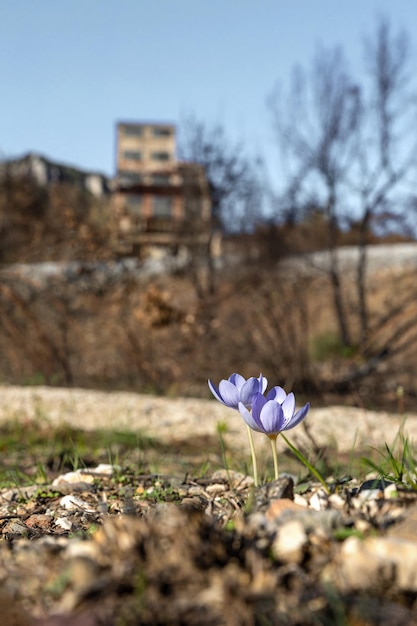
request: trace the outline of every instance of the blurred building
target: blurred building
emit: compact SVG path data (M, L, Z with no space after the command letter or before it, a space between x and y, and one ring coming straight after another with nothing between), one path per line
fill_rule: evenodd
M110 183L108 178L100 173L85 171L75 167L58 163L39 154L31 152L21 157L0 162L0 176L30 176L39 186L47 186L54 183L64 183L76 186L87 191L97 198L105 197L110 192Z
M171 124L122 122L117 124L116 165L117 169L113 192L114 224L114 246L120 254L145 254L151 250L160 249L168 250L175 253L182 249L187 250L199 247L203 250L210 246L211 224L211 205L209 185L203 167L195 163L179 162L176 158L176 142L175 127Z

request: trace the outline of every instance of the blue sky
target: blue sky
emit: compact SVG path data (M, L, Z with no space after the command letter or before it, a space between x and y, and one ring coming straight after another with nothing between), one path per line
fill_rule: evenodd
M232 139L242 139L248 148L272 160L273 140L266 99L277 80L287 81L296 62L308 66L318 45L328 46L341 45L352 64L359 66L364 36L373 34L377 15L389 17L394 27L405 27L411 38L417 31L417 0L28 0L0 0L0 78L2 90L0 101L0 156L5 157L17 156L29 151L39 152L57 161L114 175L115 125L118 120L145 120L178 123L186 115L192 113L210 123L223 123Z

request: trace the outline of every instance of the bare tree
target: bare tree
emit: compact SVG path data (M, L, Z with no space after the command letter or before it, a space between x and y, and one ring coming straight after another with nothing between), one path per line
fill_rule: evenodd
M366 42L366 60L367 78L363 83L352 76L341 50L320 50L315 57L311 73L307 75L301 68L294 72L287 99L281 88L276 88L268 100L278 141L286 167L286 185L279 198L281 218L298 220L308 206L319 206L324 213L331 259L329 274L333 290L333 301L342 345L349 347L357 344L362 354L367 355L371 344L367 284L367 253L371 230L381 217L389 213L391 218L401 220L411 197L417 166L417 132L415 124L416 97L411 93L408 68L410 60L407 38L403 32L393 34L388 21L380 19L373 39ZM340 230L354 220L357 225L359 254L356 269L356 307L355 332L350 326L346 294L343 288L343 272L339 264L337 252Z
M192 115L187 115L183 121L180 128L179 155L182 160L194 162L204 166L210 187L213 215L216 225L228 231L235 231L250 230L259 217L262 203L261 164L259 159L246 156L242 142L233 143L229 139L223 127L219 124L211 126Z
M328 249L331 255L330 276L333 287L333 298L341 339L344 345L351 345L352 341L343 295L341 275L336 251L338 243L339 222L343 191L353 154L356 147L356 140L361 114L359 92L348 72L341 50L337 49L332 52L320 51L314 60L310 83L300 67L294 72L288 100L284 100L281 92L276 90L269 100L274 125L287 168L286 178L289 182L281 197L281 207L286 221L296 221L304 212L304 207L314 204L321 207L326 217Z
M351 185L351 193L357 193L360 219L359 237L358 242L360 253L357 268L357 283L360 323L360 345L366 347L369 336L369 317L366 292L366 278L367 246L370 229L380 216L388 211L395 220L401 221L408 199L413 192L414 181L417 170L417 132L413 132L415 126L416 104L416 96L409 88L410 71L409 66L410 57L408 39L405 33L392 34L389 23L385 20L380 20L373 40L366 41L366 57L369 82L369 94L364 106L363 122L357 148L357 174L354 180L356 186Z

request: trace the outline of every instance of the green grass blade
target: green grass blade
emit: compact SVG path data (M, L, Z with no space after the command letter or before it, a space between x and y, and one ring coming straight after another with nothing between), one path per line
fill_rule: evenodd
M296 447L289 441L285 435L281 432L280 434L286 443L298 459L302 462L312 475L316 477L325 489L327 493L330 493L330 489L327 484L325 480L322 476L312 465Z

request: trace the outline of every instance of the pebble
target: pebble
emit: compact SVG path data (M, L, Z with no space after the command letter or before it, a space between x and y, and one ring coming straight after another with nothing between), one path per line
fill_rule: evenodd
M325 570L323 578L325 582L334 582L340 591L366 591L374 588L377 584L383 588L395 586L399 591L416 593L417 589L417 542L394 537L372 537L362 540L352 536L345 540L335 561Z
M30 528L35 527L46 529L50 528L52 516L51 515L43 514L33 514L25 520L25 525Z
M266 519L270 521L275 520L281 516L284 512L293 511L305 511L304 507L298 504L287 498L272 500L270 505L265 513Z
M65 517L60 517L55 520L55 525L63 529L64 530L71 530L72 526L72 524L71 520Z
M81 483L85 483L89 484L93 483L94 479L93 475L87 475L83 474L78 470L76 471L68 472L64 474L57 477L52 483L52 487L57 487L63 484Z
M24 535L27 533L28 529L24 523L19 519L11 519L2 529L2 534L9 534Z
M345 499L343 498L338 494L332 494L328 497L328 501L331 506L336 508L338 509L342 509L345 507L346 503Z
M98 476L110 476L114 474L115 469L120 469L116 466L113 466L109 464L100 464L94 468L88 468L78 469L74 471L68 472L59 476L52 482L52 486L55 487L68 483L83 483L90 484L94 482Z
M312 495L309 502L311 508L317 511L322 511L328 508L329 502L329 497L325 490L321 488Z
M1 491L0 496L0 501L10 502L14 502L22 498L26 500L33 498L39 488L38 485L32 485L28 486L24 486L14 489L6 489Z
M89 504L77 496L73 495L67 495L62 497L60 501L60 505L67 510L82 510L88 512L94 513L96 509L92 509Z
M285 523L280 527L271 547L272 553L275 559L283 563L295 563L299 564L303 559L305 547L308 545L308 537L303 524L298 518Z
M387 535L401 539L416 541L417 537L417 505L413 505L407 510L406 514L400 509L396 511L397 515L404 518L389 528Z
M223 484L217 483L213 483L215 484L208 485L205 489L206 493L213 497L215 497L226 492L224 491L227 491L227 486Z
M295 493L294 496L294 503L297 504L302 507L308 507L308 501L304 497L299 494Z
M254 485L254 481L252 476L245 475L239 472L231 470L220 469L216 471L212 474L212 481L223 481L227 484L234 488L242 488Z

